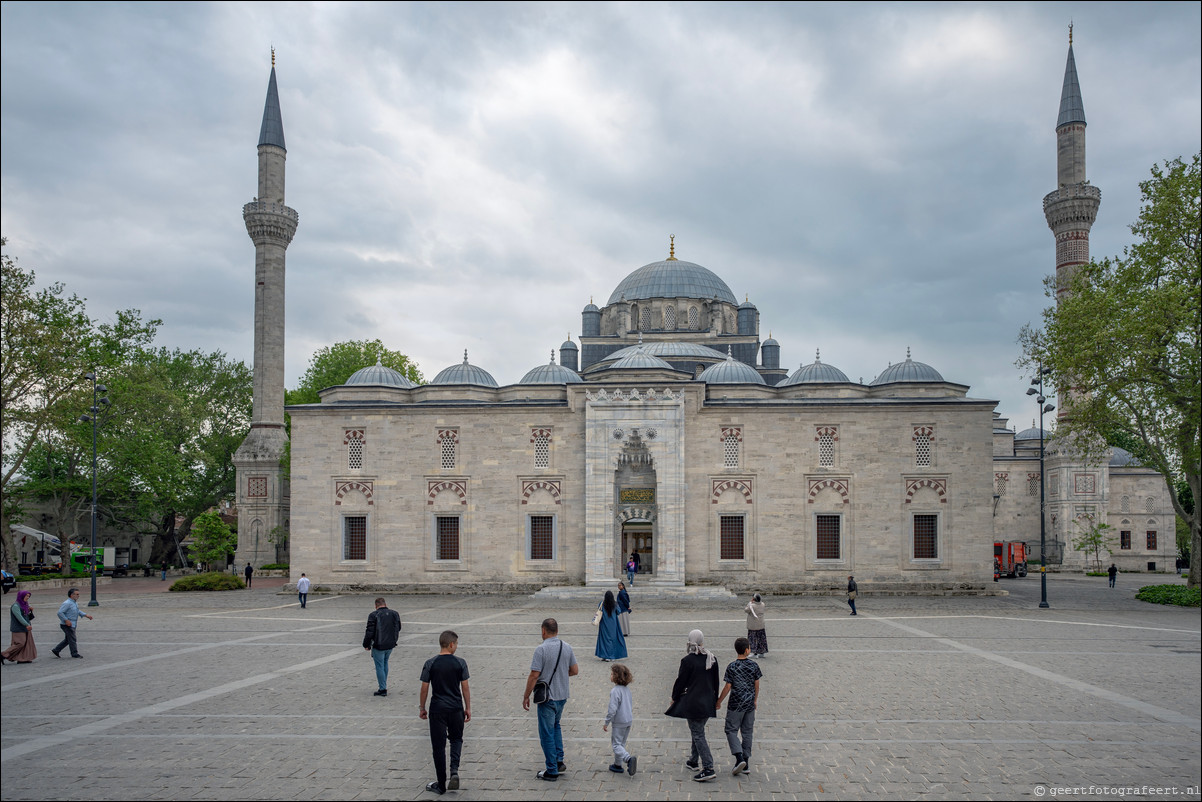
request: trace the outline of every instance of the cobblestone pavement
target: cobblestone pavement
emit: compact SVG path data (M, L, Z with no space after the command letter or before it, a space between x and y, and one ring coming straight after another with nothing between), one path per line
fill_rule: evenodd
M1186 798L1199 798L1202 719L1199 611L1142 604L1131 598L1141 581L1125 574L1114 591L1101 579L1053 575L1047 580L1051 609L1039 610L1039 576L1003 583L1012 595L987 598L862 597L854 619L841 598L767 598L770 656L766 656L751 773L733 778L720 716L707 727L720 776L713 783L697 784L682 764L689 750L686 724L663 716L688 630L699 626L724 666L744 625L741 603L640 603L637 586L629 645L636 718L629 745L640 761L636 777L609 773L608 735L600 729L609 690L608 665L592 657L595 636L589 603L538 603L528 597L389 597L406 624L392 660L389 697L376 697L371 658L359 645L372 596L311 596L307 610L273 586L228 593L165 594L112 585L80 630L82 660L54 659L56 594L34 594L40 657L33 665L5 665L1 673L2 799L420 799L433 775L426 724L417 718L418 675L444 627L457 630L472 676L473 717L466 730L460 799L694 799L1039 798L1066 787L1109 787L1102 797L1151 798L1145 787L1176 789ZM554 615L581 662L564 718L568 771L554 785L534 778L542 762L533 713L522 712L521 697L541 618Z

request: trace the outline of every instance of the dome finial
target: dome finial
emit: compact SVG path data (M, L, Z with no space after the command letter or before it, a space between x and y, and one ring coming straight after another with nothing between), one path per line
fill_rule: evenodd
M674 252L674 234L670 236L670 252L667 261L677 261Z
M727 355L727 361L733 361L732 346L728 344Z
M271 46L271 58L272 68L274 69L276 65L275 53L274 46ZM1071 24L1070 26L1070 44L1071 42Z
M464 357L463 364L469 364L468 359L468 352L466 348L465 347L464 353Z
M643 335L641 329L639 332L638 341L638 345L642 345L643 343Z
M1072 46L1073 36L1073 22L1070 18L1069 31L1069 43L1070 47Z
M554 365L555 363L555 350L551 348L550 364Z
M911 361L911 351L909 346L907 346L907 355L906 357L907 361Z
M816 355L815 359L816 363L821 361L820 360L820 349L816 347Z
M376 367L382 367L382 359L380 355L377 355L377 358Z

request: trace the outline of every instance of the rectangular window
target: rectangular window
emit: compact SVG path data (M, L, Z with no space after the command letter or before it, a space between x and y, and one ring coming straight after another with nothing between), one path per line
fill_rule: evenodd
M366 560L367 516L348 516L343 518L343 560Z
M554 560L555 532L555 517L550 515L542 516L531 515L528 519L528 560Z
M1007 494L1008 480L1008 473L997 473L995 476L995 484L997 495L1004 498Z
M1131 531L1124 530L1120 532L1120 550L1130 550L1132 547L1132 535Z
M436 520L435 533L436 538L435 551L435 560L443 560L456 561L460 559L460 518L456 516L437 516Z
M1038 496L1040 493L1040 474L1028 474L1028 486L1027 490L1029 496Z
M914 559L938 559L938 515L928 514L915 514L913 518L913 547Z
M737 435L731 434L725 437L723 441L724 465L725 468L739 468L739 443Z
M348 470L357 471L362 469L363 463L363 450L364 442L360 439L348 439L347 444Z
M550 434L544 430L536 430L533 436L535 459L535 468L545 468L549 467L550 459Z
M720 560L744 560L744 517L740 515L736 516L722 515L720 519Z
M1154 551L1157 549L1157 532L1149 529L1146 533L1147 550Z
M816 515L816 557L820 560L839 560L841 552L840 541L841 515Z

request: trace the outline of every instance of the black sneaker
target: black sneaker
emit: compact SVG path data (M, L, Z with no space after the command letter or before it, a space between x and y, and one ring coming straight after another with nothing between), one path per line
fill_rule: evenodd
M557 781L558 777L559 777L558 773L552 774L549 773L545 770L539 770L536 775L539 779L552 782Z
M56 658L61 658L61 655L56 651L52 650L52 655Z
M618 764L612 764L608 767L611 772L618 773L623 773L624 771L623 767Z
M627 762L627 772L630 776L634 776L637 770L637 765L638 757L632 755Z
M460 781L457 772L452 771L448 779L446 789L449 790L458 790L460 787Z
M436 781L431 781L425 786L425 790L436 794L441 795L445 793L445 791L441 785Z
M566 771L566 763L560 760L557 764L557 772L562 773Z
M747 770L747 761L740 754L736 760L736 764L732 770L732 775L736 776Z
M387 692L388 693L386 689L381 689L376 691L373 695L378 696L387 696Z
M715 771L711 768L709 769L704 769L694 776L693 781L702 782L714 780L717 776Z
M700 769L700 765L698 761L691 758L686 760L685 764L684 764L686 768L696 771L696 770Z

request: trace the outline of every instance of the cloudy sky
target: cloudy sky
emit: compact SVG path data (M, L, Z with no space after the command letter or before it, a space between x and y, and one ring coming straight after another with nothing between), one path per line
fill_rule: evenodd
M377 5L342 4L6 4L2 6L1 230L21 264L87 298L94 317L131 307L164 320L160 344L225 352L251 362L254 250L241 221L241 206L256 194L256 146L274 44L288 154L287 201L301 216L287 259L287 383L294 386L315 349L340 340L377 337L414 358L427 378L468 355L504 384L516 382L580 326L580 310L592 297L600 305L626 273L666 256L669 234L676 234L677 256L711 268L760 309L762 333L779 339L785 366L824 360L867 382L907 352L988 399L1023 429L1035 411L1015 363L1017 332L1047 304L1040 280L1054 268L1054 248L1040 202L1055 186L1055 134L1070 20L1088 120L1088 177L1104 194L1091 245L1095 257L1121 252L1138 211L1138 185L1154 163L1200 150L1200 5L1196 3L883 4Z

